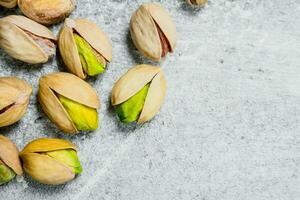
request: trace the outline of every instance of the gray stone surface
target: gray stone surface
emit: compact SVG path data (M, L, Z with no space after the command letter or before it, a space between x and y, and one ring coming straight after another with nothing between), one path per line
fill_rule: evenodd
M47 73L64 70L56 59L44 65L30 66L9 58L1 49L0 54L0 76L12 75L24 78L33 85L34 91L27 115L18 123L0 131L14 141L22 149L27 142L39 137L57 137L69 139L79 147L79 154L85 171L73 181L65 185L53 187L38 184L27 177L18 181L16 180L0 188L0 200L27 200L42 199L46 200L117 199L135 200L144 199L155 199L243 200L300 200L300 20L300 0L211 0L205 8L199 10L190 9L183 0L159 0L174 17L178 31L178 44L175 52L159 64L164 69L168 83L168 92L165 103L160 113L149 123L139 126L126 126L119 123L109 103L110 92L115 81L133 65L149 62L142 57L134 49L128 33L128 24L132 12L144 1L140 0L78 0L77 9L72 13L72 17L85 17L95 21L107 32L113 44L113 53L114 59L104 74L92 79L88 80L96 89L102 100L102 106L100 111L101 127L97 131L72 137L61 134L44 115L36 101L37 86L39 77ZM0 8L0 15L4 16L15 12ZM52 28L56 34L61 25Z

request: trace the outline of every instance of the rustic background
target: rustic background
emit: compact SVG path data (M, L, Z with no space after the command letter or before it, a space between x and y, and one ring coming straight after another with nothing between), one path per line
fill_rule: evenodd
M78 0L78 6L71 16L93 19L109 36L113 44L113 61L103 75L88 80L96 89L102 100L102 106L100 112L101 126L97 131L72 137L62 134L45 116L36 100L38 81L42 75L64 69L60 60L55 58L46 64L34 66L13 60L0 49L0 76L21 76L35 88L27 114L18 124L0 130L0 132L13 140L21 150L27 142L40 137L58 137L68 139L75 143L80 149L79 154L85 171L73 181L65 185L53 187L45 186L32 181L29 177L20 178L0 187L0 200L33 200L38 199L51 200L112 199L117 200L164 199L237 200L300 200L300 194L300 45L300 0L211 0L204 9L192 9L182 0L157 0L168 9L175 20L178 32L178 44L174 53L158 64L164 69L168 83L168 92L165 103L161 111L152 121L141 126L127 126L120 124L109 103L110 93L114 82L133 65L147 62L133 47L128 30L128 24L132 13L144 0ZM20 11L0 8L0 17ZM50 28L57 34L61 24Z

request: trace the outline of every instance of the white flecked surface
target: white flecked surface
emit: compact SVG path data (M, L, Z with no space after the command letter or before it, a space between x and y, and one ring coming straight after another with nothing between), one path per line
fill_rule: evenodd
M128 31L128 24L132 12L144 1L140 0L79 0L76 10L72 13L72 17L85 17L97 22L109 36L113 44L113 60L104 75L88 80L96 89L102 100L102 107L100 112L101 126L98 131L72 137L62 134L44 115L36 100L38 80L41 75L63 69L60 61L53 60L45 65L35 66L25 65L8 57L1 49L0 54L0 76L21 76L34 86L34 91L27 115L18 123L0 130L5 135L13 140L22 149L27 142L39 137L60 137L71 140L79 147L79 154L85 171L73 181L65 185L52 187L41 185L27 177L23 180L15 180L0 188L0 200L14 200L57 199L61 200L104 199L111 200L168 199L233 200L300 200L300 20L300 0L211 0L205 8L198 10L190 9L183 0L163 0L159 1L169 10L175 20L178 31L178 44L174 54L169 56L159 64L164 69L168 83L168 92L165 103L160 113L149 123L139 126L127 126L119 123L109 103L110 92L115 81L133 65L148 62L134 50ZM0 8L0 15L4 16L16 11ZM59 25L52 28L57 33Z

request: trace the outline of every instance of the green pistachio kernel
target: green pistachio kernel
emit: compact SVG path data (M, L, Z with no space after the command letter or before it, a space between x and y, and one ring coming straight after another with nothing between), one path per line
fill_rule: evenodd
M97 57L93 51L94 51L90 44L77 34L75 32L74 37L74 39L77 47L81 63L84 70L89 76L94 76L103 72L105 68L104 64L99 61Z
M75 125L78 130L85 131L89 131L96 130L98 127L98 114L96 109L92 108L86 106L76 102L63 96L58 94L58 97L63 106L66 110Z
M71 149L66 149L68 150L61 150L46 152L47 155L53 158L58 161L63 163L67 165L73 169L75 174L80 174L82 171L82 167L78 157L76 151Z
M129 123L137 121L144 106L145 100L148 92L149 86L150 88L150 83L145 86L136 94L130 98L126 101L121 104L116 106L116 111L121 121L125 123Z
M8 182L13 179L16 175L16 173L11 169L3 163L2 163L0 159L0 185L4 184Z

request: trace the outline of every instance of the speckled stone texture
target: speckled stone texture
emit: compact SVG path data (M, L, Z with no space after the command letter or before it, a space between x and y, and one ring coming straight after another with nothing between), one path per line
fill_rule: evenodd
M39 184L27 177L13 181L0 188L0 200L33 200L37 199L50 200L142 200L182 200L300 200L300 20L300 0L211 0L204 9L190 9L183 0L157 0L168 9L175 20L178 32L178 44L174 53L158 64L164 69L168 83L168 93L161 111L151 122L140 126L120 124L109 103L110 93L115 81L133 65L148 62L134 48L128 32L128 24L132 13L144 0L78 0L78 5L71 17L88 18L97 22L109 36L113 44L113 62L109 65L105 74L88 80L96 89L102 100L102 106L100 111L101 127L97 131L71 137L63 134L46 118L36 100L38 80L42 75L64 69L60 60L54 59L47 64L34 66L24 64L10 58L1 49L0 54L0 76L12 75L24 78L35 87L27 115L17 124L0 130L1 133L9 137L22 149L27 142L39 137L58 137L72 140L79 148L79 154L85 171L73 181L65 185L52 187ZM0 8L0 16L20 11ZM61 25L51 27L56 34Z

